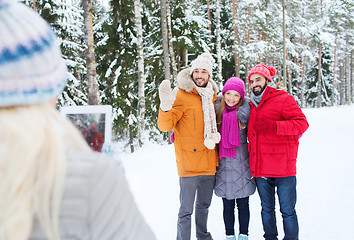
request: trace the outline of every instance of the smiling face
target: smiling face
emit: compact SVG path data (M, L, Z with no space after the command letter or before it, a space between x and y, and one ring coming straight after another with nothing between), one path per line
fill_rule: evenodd
M233 90L229 90L227 91L226 91L224 95L224 99L226 104L231 107L234 106L239 103L239 102L241 98L240 94L237 91Z
M207 84L209 80L209 76L210 78L208 71L204 69L202 69L198 68L200 69L195 69L192 73L192 78L195 83L198 87L206 87Z
M252 74L250 78L250 86L253 92L256 96L260 95L262 93L269 82L263 75L257 74Z

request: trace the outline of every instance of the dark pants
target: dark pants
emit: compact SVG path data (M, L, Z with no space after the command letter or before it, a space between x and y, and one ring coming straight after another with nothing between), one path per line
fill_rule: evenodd
M249 223L250 219L249 202L249 197L244 198L236 199L236 202L238 210L239 232L241 234L243 234L248 235ZM235 233L234 229L235 217L235 199L229 200L225 198L223 198L223 215L226 233L226 235L234 235Z
M201 176L189 177L180 177L180 207L178 216L177 233L177 240L190 240L191 234L191 216L193 212L194 202L196 200L195 208L195 212L196 234L198 240L212 240L211 234L207 230L207 223L209 207L210 206L214 188L215 184L215 175L199 175Z
M296 193L296 176L291 177L277 178L256 178L257 189L261 200L262 211L261 215L262 215L263 228L265 233L263 237L267 240L277 240L278 232L277 232L275 212L275 189L277 189L277 193L279 201L280 209L282 215L283 221L283 227L285 235L283 240L298 240L298 231L299 231L297 215L295 210L295 206L297 198Z

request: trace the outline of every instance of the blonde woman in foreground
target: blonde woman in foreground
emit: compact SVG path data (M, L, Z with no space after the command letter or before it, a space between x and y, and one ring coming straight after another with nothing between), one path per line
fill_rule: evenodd
M65 87L67 74L65 63L61 55L56 37L46 22L31 9L13 0L0 0L0 160L0 240L79 239L101 240L118 239L156 239L140 213L129 190L126 179L119 164L113 160L90 150L85 141L77 130L55 110L56 97Z

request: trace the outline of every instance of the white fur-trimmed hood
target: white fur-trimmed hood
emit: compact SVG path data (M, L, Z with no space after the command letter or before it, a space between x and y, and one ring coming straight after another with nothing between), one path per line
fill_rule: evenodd
M190 74L190 69L188 68L179 72L177 76L177 84L178 88L183 90L189 93L192 92L195 87L195 84ZM214 80L210 79L209 80L210 84L211 83L215 94L218 94L219 90L218 86L217 85Z

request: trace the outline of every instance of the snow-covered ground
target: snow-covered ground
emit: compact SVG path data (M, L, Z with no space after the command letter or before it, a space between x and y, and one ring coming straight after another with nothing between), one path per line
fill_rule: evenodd
M300 140L300 144L298 160L298 195L297 210L300 228L300 239L311 240L354 239L354 105L348 106L314 109L303 109L311 126ZM120 153L129 183L138 205L159 240L168 240L176 238L176 226L179 203L179 186L173 145L161 145L149 143L132 154ZM209 214L208 229L215 240L225 239L224 227L222 216L222 203L221 199L214 194ZM258 240L262 239L263 232L260 213L261 209L257 191L250 199L251 218L250 223L250 239ZM283 238L281 214L277 208L277 219L279 235L279 239ZM195 239L194 223L192 223L192 239ZM236 233L238 229L238 223L236 222Z

